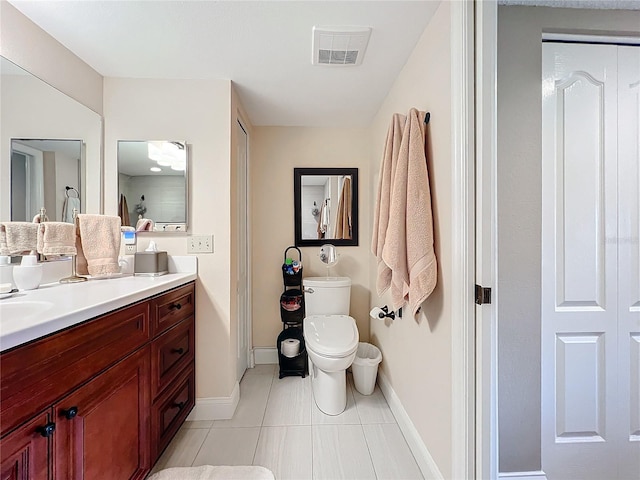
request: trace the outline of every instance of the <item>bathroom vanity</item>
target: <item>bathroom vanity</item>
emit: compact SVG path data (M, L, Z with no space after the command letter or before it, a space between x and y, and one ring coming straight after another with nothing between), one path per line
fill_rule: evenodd
M0 409L0 479L143 479L186 418L195 403L195 274L170 274L155 279L136 277L86 282L80 285L58 285L28 294L31 303L46 303L46 297L60 295L60 307L51 312L40 312L35 319L24 318L24 330L9 324L6 332L1 328L3 351L0 355L1 394ZM17 320L4 315L0 320L3 324ZM73 300L64 299L72 287L75 291ZM85 308L80 307L84 295Z

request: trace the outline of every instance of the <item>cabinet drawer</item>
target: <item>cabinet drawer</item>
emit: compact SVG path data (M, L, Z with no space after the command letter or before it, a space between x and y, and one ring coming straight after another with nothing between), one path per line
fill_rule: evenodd
M185 286L180 287L151 300L152 316L152 335L156 336L179 322L193 314L195 307L195 291L194 284L191 283Z
M175 384L175 387L169 389L161 395L153 405L151 417L152 445L151 459L153 464L171 440L195 404L195 373L193 363L183 371Z
M2 401L0 405L0 431L2 435L19 425L39 411L43 410L72 389L118 361L149 341L149 307L147 302L142 302L95 319L13 350L3 353L0 357L1 394Z
M152 358L151 386L152 390L152 398L154 398L168 385L172 383L185 366L193 361L195 345L194 326L194 317L191 316L174 327L166 331L153 341L151 346Z

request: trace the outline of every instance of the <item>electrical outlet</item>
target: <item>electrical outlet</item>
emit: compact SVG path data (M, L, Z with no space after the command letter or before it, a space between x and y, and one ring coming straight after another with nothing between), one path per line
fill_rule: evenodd
M128 254L135 254L137 250L137 246L135 244L131 245L130 244L126 244L125 247L125 253Z
M213 235L189 235L187 238L187 253L213 253Z

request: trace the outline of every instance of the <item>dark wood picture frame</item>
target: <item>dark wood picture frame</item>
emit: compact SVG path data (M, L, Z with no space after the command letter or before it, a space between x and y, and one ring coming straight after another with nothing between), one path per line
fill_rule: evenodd
M358 168L294 168L294 217L295 245L299 247L310 246L320 246L326 244L332 244L336 246L359 246L359 238L358 205L359 198L358 193ZM351 209L351 219L352 239L333 239L329 238L315 239L302 239L302 176L318 176L340 176L349 175L351 178L351 192L352 196ZM335 204L337 206L337 198Z

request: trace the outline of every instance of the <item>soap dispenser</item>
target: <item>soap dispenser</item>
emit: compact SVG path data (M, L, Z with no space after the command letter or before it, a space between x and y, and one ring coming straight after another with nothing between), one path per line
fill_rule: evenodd
M13 269L13 277L16 287L21 290L32 290L38 288L42 279L43 272L43 268L42 264L37 263L37 255L24 255L20 265L16 265Z

